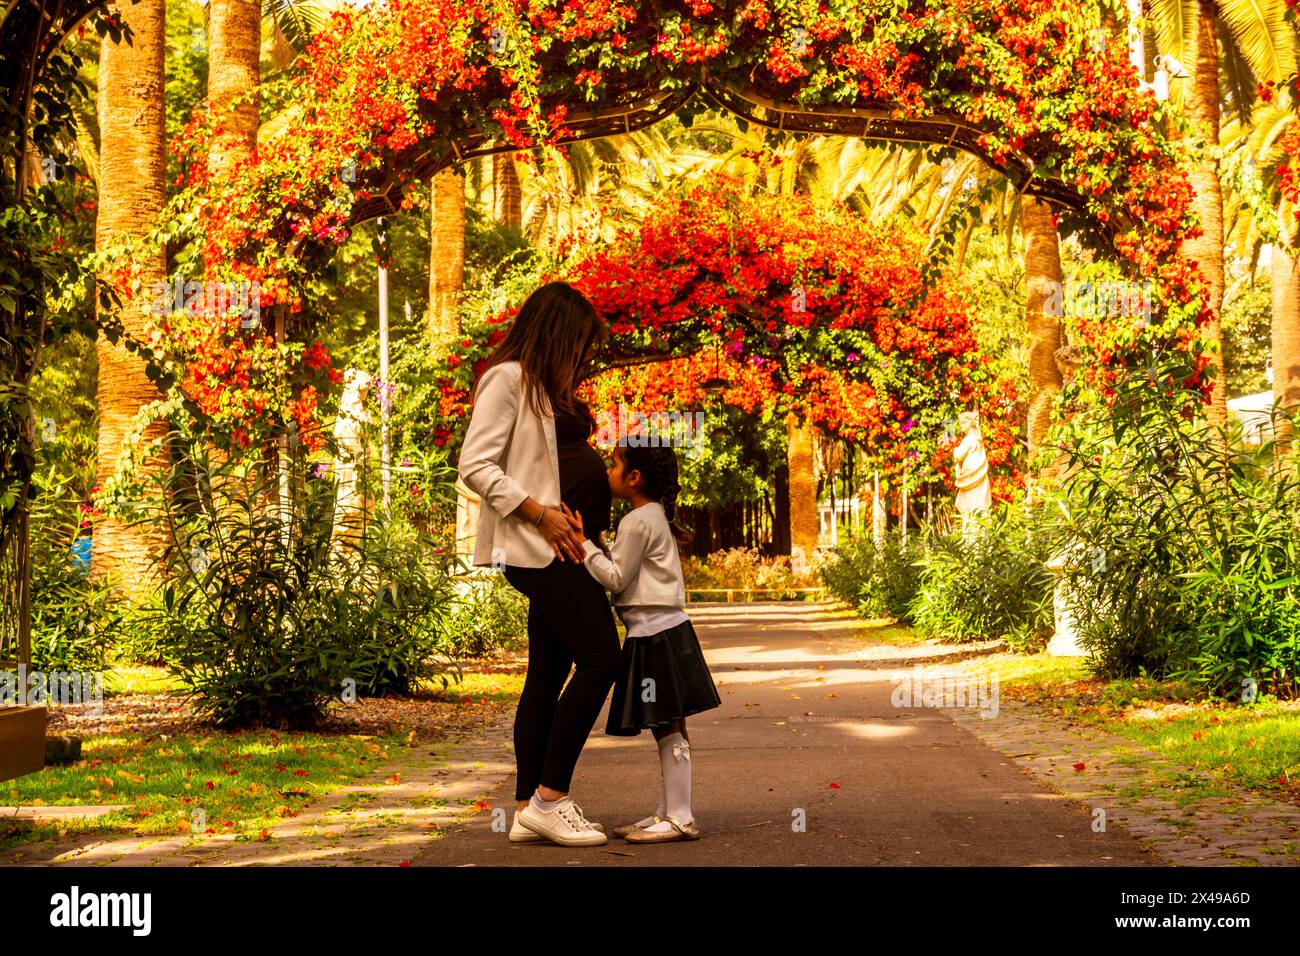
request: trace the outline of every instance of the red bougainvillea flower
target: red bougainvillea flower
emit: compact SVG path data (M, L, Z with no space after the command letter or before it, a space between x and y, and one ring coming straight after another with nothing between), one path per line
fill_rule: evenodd
M586 390L606 444L650 427L650 416L687 418L715 400L705 385L719 376L728 382L718 399L749 414L796 414L829 434L858 444L886 477L907 474L950 477L950 450L938 445L946 423L965 407L980 409L997 497L1006 498L1024 480L1015 462L1020 402L1012 382L995 378L978 354L973 325L952 276L931 287L922 276L923 240L899 228L872 225L846 209L821 208L805 197L748 196L735 180L717 177L666 192L641 222L627 224L610 242L592 245L569 263L563 276L589 297L613 334L601 360L620 366L593 379ZM439 381L444 436L457 441L465 419L474 379L511 310L460 341Z
M1023 187L1046 176L1064 233L1076 232L1121 266L1129 280L1153 282L1155 309L1140 332L1113 322L1083 322L1078 334L1089 355L1081 375L1103 393L1156 352L1187 356L1186 379L1208 390L1199 325L1209 321L1201 275L1178 247L1196 228L1176 137L1185 124L1139 85L1122 36L1104 34L1096 5L1078 0L847 0L776 4L766 0L697 0L668 4L636 4L607 0L534 0L510 5L478 0L391 0L380 6L336 10L290 74L284 101L295 121L260 143L253 158L215 175L205 161L214 125L200 112L176 140L183 186L172 207L173 242L189 239L208 278L259 282L262 309L310 313L309 291L323 261L360 220L408 207L411 193L441 159L474 141L505 141L524 151L574 137L577 111L625 110L645 90L685 99L703 80L717 93L738 89L799 108L828 106L955 129L953 144L972 151ZM244 443L259 439L258 423L296 423L305 442L321 440L310 423L333 376L283 343L257 345L242 329L170 328L162 346L185 370L183 388L203 410ZM929 335L922 315L866 315L847 302L844 329L870 323L876 347L922 360ZM893 434L911 414L867 378L878 402L867 428ZM781 277L787 261L777 245L763 252L775 262L738 266L734 277L741 288ZM142 256L125 256L100 271L125 288L140 280ZM779 318L767 310L773 336L801 327L801 312L789 307ZM670 273L646 291L647 302L684 281ZM813 306L840 293L810 282L805 291ZM782 378L775 387L791 395L818 383ZM681 303L667 303L663 323L682 321ZM916 431L929 431L936 423L914 415ZM1284 190L1295 193L1295 176L1282 173ZM633 335L633 327L620 322L616 335ZM256 390L262 413L244 394ZM931 320L948 310L936 300Z

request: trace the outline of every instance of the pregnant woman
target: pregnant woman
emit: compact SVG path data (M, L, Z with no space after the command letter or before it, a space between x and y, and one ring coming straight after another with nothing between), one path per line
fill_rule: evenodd
M481 500L473 564L502 568L508 582L528 598L528 670L515 717L516 812L508 838L513 842L548 840L565 846L595 846L607 842L602 827L587 820L569 793L574 768L612 684L621 656L612 609L604 589L583 567L583 541L608 529L612 504L604 462L588 441L594 424L588 408L573 393L609 334L588 300L569 285L555 281L531 294L479 379L459 465L459 477ZM560 503L583 514L585 534L573 531Z

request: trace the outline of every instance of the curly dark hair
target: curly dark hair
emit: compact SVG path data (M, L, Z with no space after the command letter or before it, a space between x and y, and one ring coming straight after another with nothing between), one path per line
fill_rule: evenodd
M642 489L647 496L661 504L674 536L680 544L689 545L694 536L674 522L676 502L680 489L678 464L675 450L669 444L649 445L627 445L618 446L627 471L635 470L641 473L644 482Z

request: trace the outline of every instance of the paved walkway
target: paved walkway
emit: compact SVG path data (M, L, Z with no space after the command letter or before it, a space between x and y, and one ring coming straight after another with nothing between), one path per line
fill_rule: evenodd
M514 784L509 714L467 737L403 750L369 779L341 788L271 829L270 839L91 837L18 848L0 855L0 865L437 865L1031 865L1295 865L1300 862L1300 813L1243 790L1181 809L1162 788L1181 768L1098 729L1072 725L1015 702L1000 700L994 717L988 700L944 707L943 692L978 675L992 646L898 645L871 639L869 629L841 605L809 603L703 606L691 613L721 693L723 706L691 720L696 816L706 833L701 842L638 847L618 840L594 849L569 849L546 844L511 845L506 838ZM573 791L589 817L611 826L641 818L657 803L659 769L652 737L607 738L602 715L579 765ZM909 680L917 699L898 700L899 682Z
M862 622L831 603L709 606L691 612L724 702L722 707L691 720L696 815L706 835L701 842L638 847L616 840L601 848L578 850L543 844L512 845L487 814L479 814L417 855L416 865L1142 865L1162 862L1116 825L1097 833L1089 808L1054 792L936 708L893 706L894 677L912 675L917 662L930 666L970 656L971 651L936 645L897 646L863 641ZM640 818L655 808L659 770L650 734L631 739L604 736L602 716L579 765L573 791L588 817L609 827ZM509 780L487 799L492 807L512 808Z

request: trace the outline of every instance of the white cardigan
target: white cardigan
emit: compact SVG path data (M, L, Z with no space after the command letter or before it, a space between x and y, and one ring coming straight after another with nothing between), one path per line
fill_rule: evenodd
M652 501L631 510L621 519L608 557L588 538L584 543L584 564L592 575L613 593L615 607L646 606L685 608L684 582L678 549L662 505Z
M473 566L498 566L545 567L557 556L540 531L525 518L510 515L527 497L558 508L562 499L554 418L535 415L524 392L523 371L519 361L507 361L488 369L478 382L472 414L459 459L458 477L481 498L473 562Z

